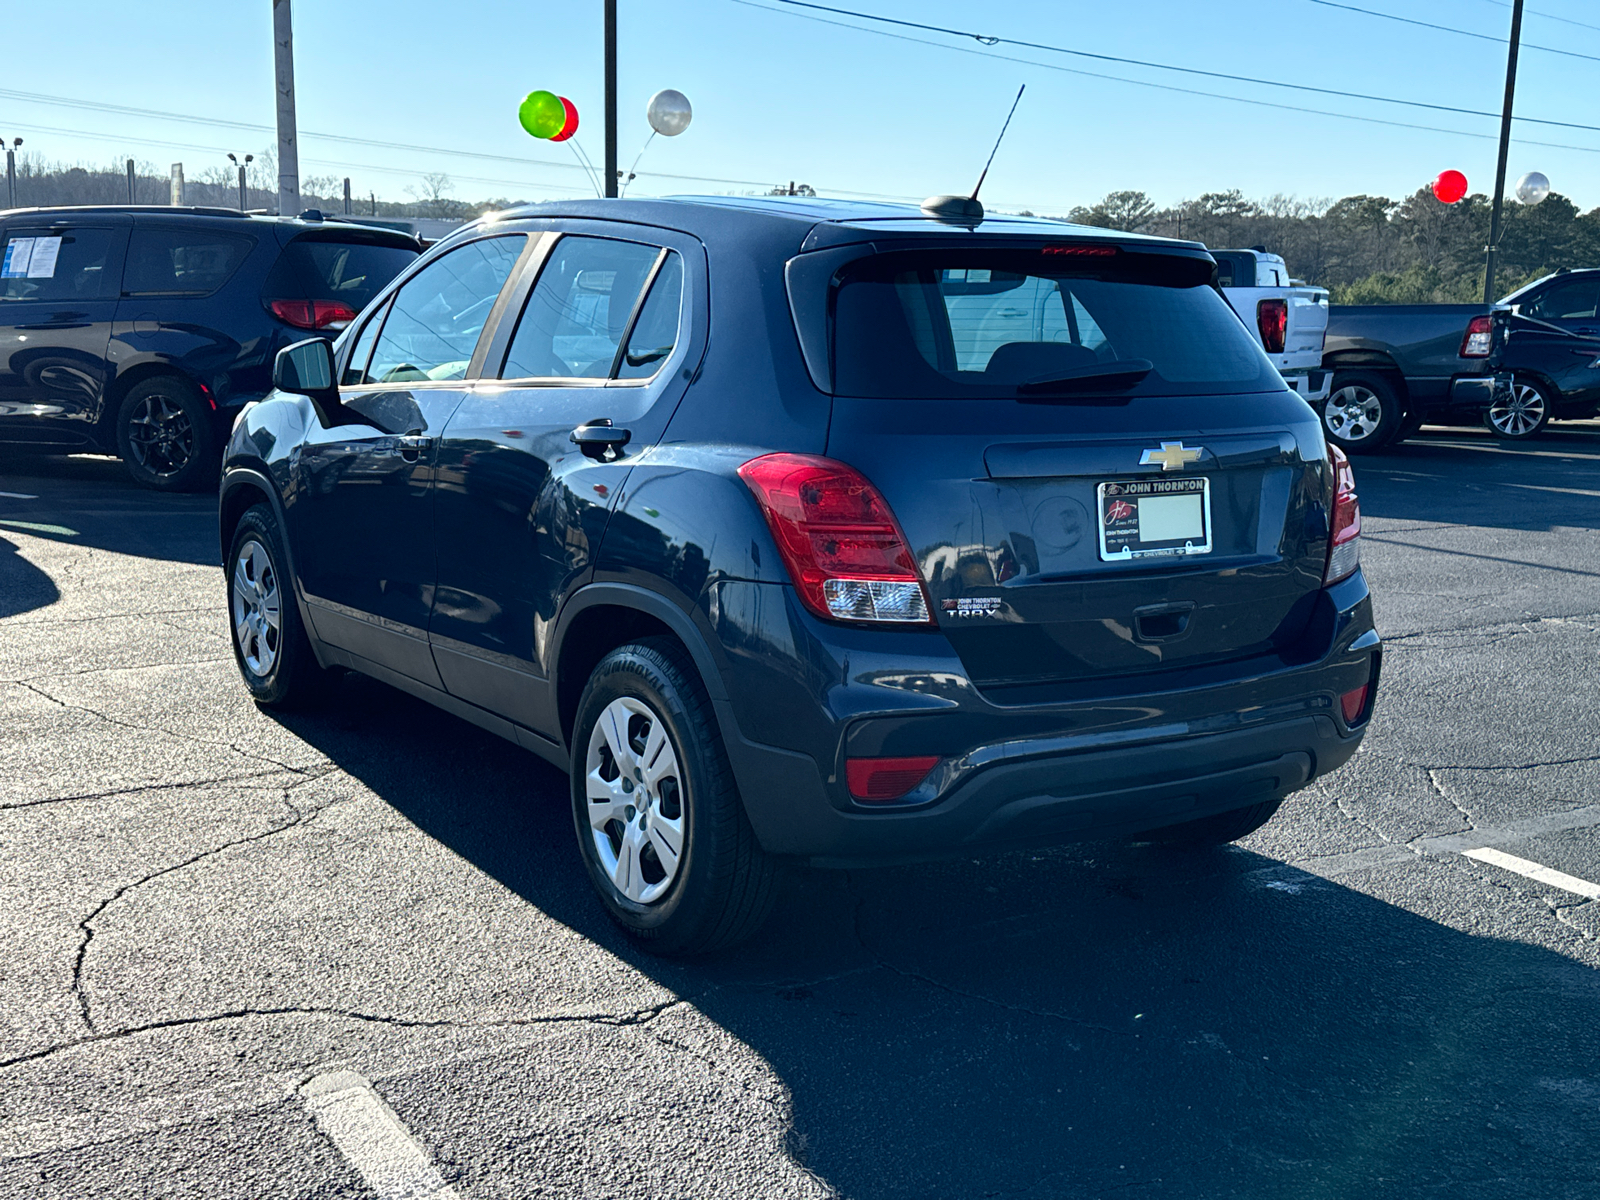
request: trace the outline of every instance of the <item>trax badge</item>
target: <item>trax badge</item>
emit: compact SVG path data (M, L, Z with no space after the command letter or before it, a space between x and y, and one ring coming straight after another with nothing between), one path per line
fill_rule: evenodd
M1140 465L1160 464L1164 471L1181 470L1186 464L1198 461L1202 454L1202 448L1186 448L1181 441L1175 443L1163 442L1159 450L1144 450L1140 460Z
M1003 602L998 598L988 597L964 597L959 599L946 599L942 601L942 609L947 615L964 618L975 617L988 617L997 615Z

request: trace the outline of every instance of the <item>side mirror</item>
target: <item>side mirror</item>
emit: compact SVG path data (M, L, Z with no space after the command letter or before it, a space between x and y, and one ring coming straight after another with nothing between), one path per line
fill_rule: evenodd
M308 396L325 404L336 405L338 401L337 389L335 385L335 361L331 344L322 338L311 338L292 344L279 351L275 360L272 379L274 387L281 391Z

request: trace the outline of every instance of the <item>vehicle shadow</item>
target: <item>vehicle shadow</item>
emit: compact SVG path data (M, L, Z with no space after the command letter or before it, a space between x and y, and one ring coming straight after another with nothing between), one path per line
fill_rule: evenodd
M757 941L706 963L660 962L634 951L599 912L575 852L564 777L531 756L395 691L352 675L327 712L279 718L428 835L544 912L681 996L767 1063L788 1091L788 1153L842 1196L925 1200L995 1196L1361 1197L1433 1193L1455 1197L1591 1197L1600 1182L1590 1151L1600 1136L1600 971L1530 942L1571 937L1555 918L1524 915L1527 942L1475 936L1416 914L1428 910L1471 924L1463 905L1508 906L1510 893L1463 877L1458 866L1426 861L1361 881L1367 890L1404 889L1407 909L1239 848L1183 854L1147 846L1095 845L847 874L799 871ZM507 1147L497 1169L536 1179L536 1145Z
M1526 442L1507 443L1482 430L1429 429L1399 445L1353 458L1363 516L1444 524L1467 524L1530 531L1545 531L1555 527L1600 529L1600 505L1596 505L1596 479L1600 477L1600 424L1587 423L1550 426L1542 435Z
M0 537L0 619L13 616L53 604L60 598L60 593L51 577L21 556L16 545Z
M120 461L105 456L19 457L9 453L0 459L0 533L11 531L28 536L146 558L211 566L219 564L216 524L216 493L166 494L134 484Z

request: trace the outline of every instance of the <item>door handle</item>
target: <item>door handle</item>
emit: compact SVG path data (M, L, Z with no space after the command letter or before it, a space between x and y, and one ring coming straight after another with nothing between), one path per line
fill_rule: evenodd
M417 462L423 452L430 449L434 442L434 438L430 436L416 435L406 435L395 438L395 444L401 455L408 462Z
M585 456L603 462L615 461L620 455L620 451L631 439L631 430L613 427L610 418L601 418L584 423L572 431L569 439L577 445Z

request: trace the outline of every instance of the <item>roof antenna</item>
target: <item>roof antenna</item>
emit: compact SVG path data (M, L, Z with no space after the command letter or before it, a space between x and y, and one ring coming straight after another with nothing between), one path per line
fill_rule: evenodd
M983 221L984 209L978 199L978 195L1027 85L1023 84L1019 90L985 166L970 196L944 195L930 197L922 203L921 210L926 214L937 219L964 224L975 224Z

